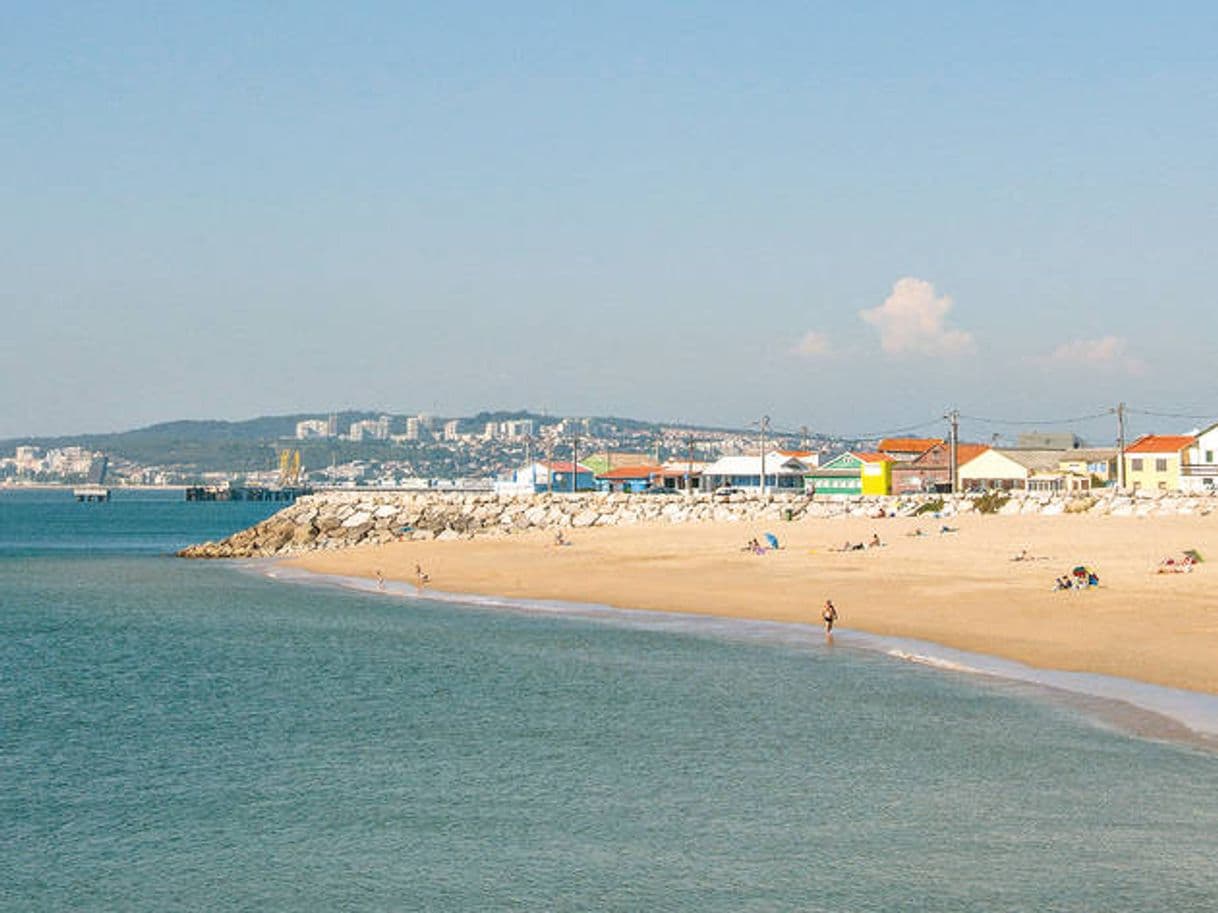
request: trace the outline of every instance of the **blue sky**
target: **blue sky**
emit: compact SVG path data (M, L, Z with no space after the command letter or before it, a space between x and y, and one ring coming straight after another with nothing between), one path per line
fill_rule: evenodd
M967 414L1029 420L1087 414L1121 399L1150 410L1215 413L1212 256L1218 236L1218 13L1211 4L1063 4L1015 4L642 4L197 4L194 9L123 3L7 6L0 29L0 383L0 436L115 429L180 417L228 417L351 406L458 414L489 406L741 424L766 411L780 424L846 432L911 426L955 405ZM1154 420L1163 432L1189 422Z

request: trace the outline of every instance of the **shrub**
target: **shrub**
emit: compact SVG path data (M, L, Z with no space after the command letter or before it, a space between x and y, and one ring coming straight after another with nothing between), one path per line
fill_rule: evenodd
M996 513L1006 504L1010 501L1010 496L1000 491L988 491L976 499L976 507L977 511L983 514L992 514Z
M926 514L937 513L944 509L945 503L943 498L938 498L922 503L914 512L913 516L918 516Z

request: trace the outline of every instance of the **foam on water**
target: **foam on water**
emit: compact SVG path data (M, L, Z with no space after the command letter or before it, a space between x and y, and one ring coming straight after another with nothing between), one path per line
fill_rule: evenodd
M1012 660L958 650L930 642L838 629L829 644L819 636L820 626L762 620L617 608L602 604L520 599L489 595L452 593L386 580L383 585L364 577L320 574L285 566L272 560L239 562L239 566L284 582L334 586L373 594L423 599L484 609L560 616L627 625L648 630L704 635L777 644L858 649L945 673L976 676L1033 686L1046 695L1063 697L1099 721L1141 736L1185 741L1218 749L1218 696L1150 684L1113 676L1039 668Z

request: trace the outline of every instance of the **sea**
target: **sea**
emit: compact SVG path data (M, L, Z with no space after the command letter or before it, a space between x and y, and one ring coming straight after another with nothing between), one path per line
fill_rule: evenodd
M408 588L290 574L267 562L195 562L174 558L174 549L242 529L275 509L269 504L184 502L179 493L118 492L109 504L77 504L66 491L0 493L0 909L7 911L1084 911L1218 911L1218 749L1198 733L1216 720L1212 698L1120 688L1044 680L924 645L887 643L843 629L831 644L816 629L454 596L420 599Z

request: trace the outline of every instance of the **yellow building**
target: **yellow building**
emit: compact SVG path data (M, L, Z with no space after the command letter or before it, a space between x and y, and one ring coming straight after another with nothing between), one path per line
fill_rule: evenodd
M873 452L855 453L860 461L860 478L861 495L890 495L892 491L892 479L891 472L893 460L889 455Z
M1133 489L1180 491L1181 468L1188 463L1188 452L1194 441L1193 436L1174 436L1144 435L1125 450L1125 476L1126 486Z
M1116 481L1118 453L1113 449L1073 449L1065 452L1058 464L1062 472L1092 479L1103 485Z

